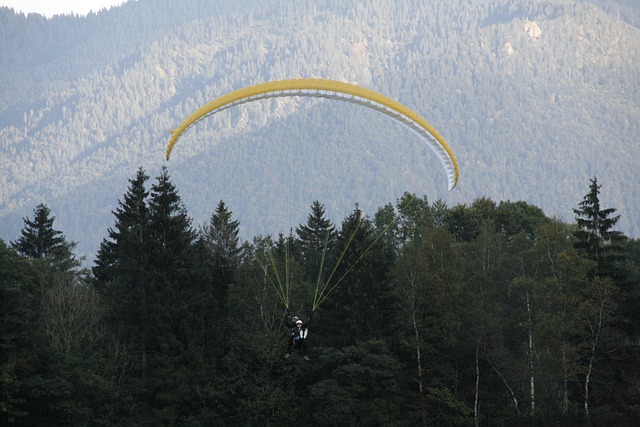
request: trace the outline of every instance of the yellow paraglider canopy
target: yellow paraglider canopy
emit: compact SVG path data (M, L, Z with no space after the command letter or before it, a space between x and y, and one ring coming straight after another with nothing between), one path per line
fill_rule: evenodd
M446 171L448 180L448 189L451 190L457 185L459 173L457 161L450 147L437 130L422 117L406 106L386 96L372 90L355 85L333 80L305 78L272 81L245 87L228 93L207 103L187 117L171 134L166 151L167 161L179 138L192 126L204 118L208 116L240 104L262 99L293 96L314 97L335 99L357 104L376 110L404 124L426 140L430 148L435 152Z

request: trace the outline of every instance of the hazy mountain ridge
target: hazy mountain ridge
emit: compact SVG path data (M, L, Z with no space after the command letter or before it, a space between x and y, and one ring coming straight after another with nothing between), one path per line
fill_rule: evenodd
M235 212L248 235L269 227L267 217L281 217L279 210L289 203L306 214L311 198L330 203L340 198L343 212L366 196L373 207L391 201L406 190L444 199L451 205L487 195L495 200L524 200L568 221L594 174L603 185L603 201L621 214L621 229L632 236L640 235L640 180L637 175L640 113L640 33L634 23L633 5L621 3L625 19L611 13L616 3L597 2L602 9L585 2L539 1L478 2L471 6L438 1L426 6L417 1L375 2L323 1L310 5L276 1L246 2L229 7L211 2L192 2L178 12L168 1L140 1L86 18L64 18L72 27L90 23L93 33L72 49L61 48L59 56L49 54L40 64L20 55L24 48L4 47L17 61L0 61L3 71L0 83L0 164L0 218L3 238L14 239L25 217L41 199L49 203L63 230L85 250L93 251L113 220L110 213L139 164L155 177L162 163L168 131L195 108L229 90L270 79L309 76L331 78L360 84L394 97L424 115L450 141L461 165L461 183L453 193L443 192L443 175L432 154L412 148L410 134L367 112L333 103L286 99L243 106L202 123L180 145L168 166L196 223L204 222L220 198ZM317 161L291 168L287 181L303 184L305 191L288 186L295 200L278 199L273 171L312 157ZM36 20L10 34L13 42L53 24L55 20ZM406 139L406 146L395 143L390 162L372 166L393 140ZM115 33L130 43L111 50L105 40ZM0 10L1 22L31 19ZM49 68L55 70L52 81L33 85ZM91 56L83 62L82 53L97 50L105 66ZM319 141L332 149L322 153ZM154 38L154 21L161 30Z

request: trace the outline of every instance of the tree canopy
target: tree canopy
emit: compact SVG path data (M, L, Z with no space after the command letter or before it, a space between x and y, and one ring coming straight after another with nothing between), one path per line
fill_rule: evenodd
M487 197L452 207L407 193L368 216L357 204L336 228L326 217L322 202L313 201L306 221L288 235L263 235L244 242L237 237L240 223L222 200L215 205L209 221L196 229L166 167L152 183L140 167L113 212L114 224L106 232L90 278L50 265L0 241L0 313L2 317L0 369L3 394L0 416L3 423L22 425L47 423L124 425L141 424L204 425L244 424L277 425L464 425L556 423L633 425L638 415L633 404L640 372L637 341L638 247L635 239L619 240L628 256L615 262L615 276L597 269L598 260L580 244L582 226L545 217L539 208L524 202L495 202ZM308 321L317 283L335 285L316 308L307 338L308 361L298 355L284 359L287 333L284 314L295 314ZM601 187L593 179L589 193L576 209L577 220L600 211L598 218L610 219L613 209L593 209ZM57 242L66 242L63 231L55 231L50 213L43 204L36 210ZM288 310L274 285L278 274L288 287ZM612 221L595 234L610 236ZM24 225L35 230L38 216Z

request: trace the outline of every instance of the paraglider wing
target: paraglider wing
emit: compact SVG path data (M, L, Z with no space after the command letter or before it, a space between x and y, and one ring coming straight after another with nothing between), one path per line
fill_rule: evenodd
M293 79L272 81L245 87L228 93L207 103L189 116L174 130L172 130L166 152L167 161L175 145L185 131L205 117L238 105L256 100L279 97L285 97L294 96L328 98L349 102L364 106L380 112L402 123L411 129L427 142L430 148L435 152L446 171L448 182L448 189L452 190L457 184L459 172L456 159L448 144L435 128L419 115L404 105L386 96L372 90L339 81L308 78L310 79Z

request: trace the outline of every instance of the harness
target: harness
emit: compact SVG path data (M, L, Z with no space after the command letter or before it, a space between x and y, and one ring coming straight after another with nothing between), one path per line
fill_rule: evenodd
M293 346L296 350L300 349L304 340L307 336L308 334L308 330L307 328L296 331L296 327L292 330L292 334Z

